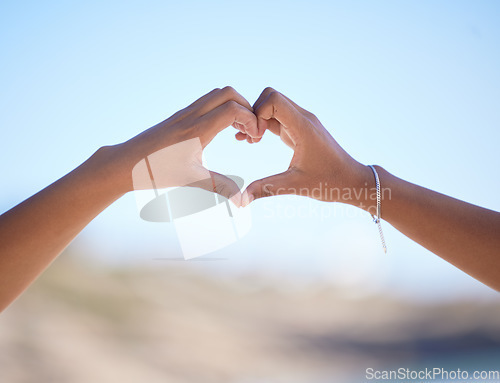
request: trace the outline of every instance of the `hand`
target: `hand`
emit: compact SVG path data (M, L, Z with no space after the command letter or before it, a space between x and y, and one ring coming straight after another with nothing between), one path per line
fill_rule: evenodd
M342 149L314 115L299 106L282 94L271 88L266 88L254 104L254 111L258 121L258 131L263 133L266 129L279 136L283 142L295 151L288 169L285 172L255 181L249 185L243 197L242 204L246 205L255 199L276 195L291 194L302 195L324 201L349 203L354 204L359 200L354 192L359 188L366 188L367 180L371 180L371 170L353 159L349 154ZM249 136L243 132L239 132L236 137L241 140Z
M164 188L174 186L194 186L219 193L227 198L232 198L233 202L239 206L241 199L239 188L232 180L218 173L206 170L202 164L202 151L220 131L231 125L247 136L250 143L254 138L257 142L261 136L258 131L256 118L250 105L244 98L231 87L220 89L215 89L184 109L176 113L171 117L124 143L116 146L116 157L117 163L127 163L126 169L129 175L133 167L133 182L128 182L127 191L151 188L153 177L154 181L153 187Z

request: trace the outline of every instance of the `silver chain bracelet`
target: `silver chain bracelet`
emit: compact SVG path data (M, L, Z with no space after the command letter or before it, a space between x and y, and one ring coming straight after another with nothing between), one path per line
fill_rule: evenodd
M384 253L387 253L387 249L382 229L381 224L381 190L379 177L377 172L374 166L372 165L368 165L372 170L374 174L376 183L376 196L377 200L376 211L376 215L372 215L374 221L378 226L378 228L381 240Z

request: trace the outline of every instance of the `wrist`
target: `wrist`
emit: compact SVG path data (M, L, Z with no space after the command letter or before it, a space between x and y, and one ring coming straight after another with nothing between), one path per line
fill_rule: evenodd
M131 175L134 164L124 154L126 149L122 146L123 144L104 146L98 149L83 165L91 172L93 177L101 182L103 186L105 185L117 195L122 195L133 190L132 178Z
M352 169L350 177L351 179L349 192L345 194L348 198L343 199L341 202L360 208L372 214L376 214L376 181L372 170L369 166L358 163ZM380 166L375 166L378 172Z

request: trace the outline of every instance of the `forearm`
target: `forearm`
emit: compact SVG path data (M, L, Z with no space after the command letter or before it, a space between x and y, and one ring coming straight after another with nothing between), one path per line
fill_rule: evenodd
M467 203L405 181L394 176L382 168L377 166L382 189L386 189L383 197L381 213L383 219L407 236L429 250L475 278L495 289L500 291L500 213Z
M165 148L184 142L197 142L181 153L174 163L163 163L155 174L162 182L154 182L157 187L179 186L186 185L182 180L196 178L200 173L211 174L220 184L220 194L227 198L233 195L224 194L229 190L239 189L231 179L207 170L202 165L202 149L221 131L232 124L252 141L262 137L257 128L257 120L249 103L231 87L211 91L174 115L122 144L102 148L75 170L27 200L0 216L0 311L19 295L53 260L94 217L121 196L135 187L151 188L151 169L144 176L148 181L137 185L132 182L132 171L141 160ZM177 179L174 174L182 174Z
M126 192L127 185L121 171L111 161L113 148L104 148L99 150L78 168L41 191L0 216L0 311L26 289L29 285L64 249L89 222L108 206Z

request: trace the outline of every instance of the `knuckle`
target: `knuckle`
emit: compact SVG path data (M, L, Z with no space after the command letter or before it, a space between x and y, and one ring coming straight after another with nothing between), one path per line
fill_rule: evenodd
M278 103L280 102L283 96L279 92L275 91L272 91L269 95L268 101L269 100L272 104Z
M274 89L271 87L266 87L263 92L263 93L267 93L276 92L275 89Z
M223 94L228 96L231 97L237 94L236 90L232 87L230 86L226 86L220 90L224 93Z
M235 101L233 100L228 100L224 105L227 111L230 112L235 112L239 109L240 105Z
M310 120L319 121L319 120L315 114L308 111L306 111L306 115Z

